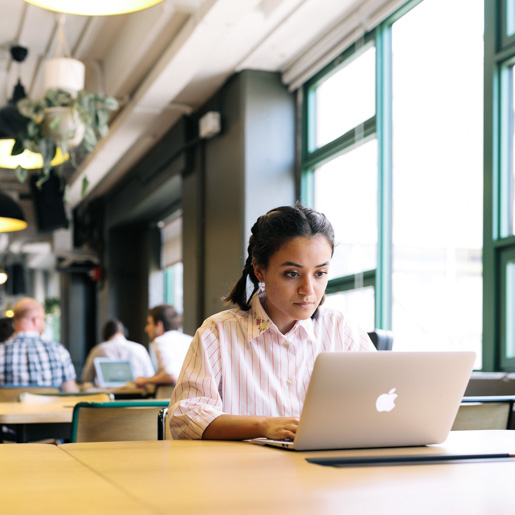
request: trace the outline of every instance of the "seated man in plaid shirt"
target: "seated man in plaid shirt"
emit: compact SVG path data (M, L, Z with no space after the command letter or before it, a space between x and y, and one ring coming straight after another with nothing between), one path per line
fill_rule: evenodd
M15 334L0 347L0 386L6 384L14 385L51 386L59 386L65 392L77 392L78 388L75 380L76 374L69 352L59 343L43 339L41 335L44 329L44 310L38 302L30 298L24 298L16 304L14 312L14 324Z

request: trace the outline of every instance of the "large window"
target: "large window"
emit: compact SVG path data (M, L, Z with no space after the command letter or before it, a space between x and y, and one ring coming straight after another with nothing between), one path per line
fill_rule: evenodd
M483 126L483 0L426 0L412 3L345 52L304 87L305 116L302 199L325 213L334 224L338 243L328 288L328 303L347 312L367 330L377 327L393 329L395 350L438 349L470 349L478 352L477 369L482 363Z
M425 0L392 25L392 174L393 179L392 320L396 348L400 350L431 349L474 350L481 356L482 330L483 135L483 0ZM460 27L458 38L456 27Z
M485 32L485 62L488 92L485 96L485 125L494 137L485 139L485 152L487 156L491 154L491 159L485 161L485 185L493 194L489 197L485 197L485 204L490 206L490 215L485 226L485 257L484 262L485 274L491 280L485 283L485 293L484 322L487 329L484 339L499 342L491 359L491 367L515 371L515 169L515 87L514 83L515 57L515 2L511 0L501 0L486 3L487 27L499 27L500 33L493 30Z
M164 269L164 302L173 305L179 313L183 313L183 274L182 251L182 212L176 212L168 221L161 224L162 249L161 262Z

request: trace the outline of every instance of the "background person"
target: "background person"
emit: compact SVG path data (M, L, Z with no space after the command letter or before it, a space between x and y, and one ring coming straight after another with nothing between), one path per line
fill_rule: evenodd
M182 316L176 311L174 307L168 304L161 304L151 309L148 314L145 330L151 343L157 362L157 373L150 377L139 377L135 380L136 386L143 386L147 384L175 384L178 378L187 352L192 340L192 336L184 334L179 330L182 326Z
M93 383L96 378L96 372L94 364L94 358L99 357L104 357L113 359L130 360L133 372L135 377L142 376L152 376L155 372L148 352L143 345L126 339L126 330L122 322L116 319L112 319L107 321L103 329L103 342L93 347L89 353L81 375L81 379L83 383Z
M9 384L29 386L60 386L63 392L77 392L78 388L75 381L76 373L69 352L59 343L41 338L45 322L45 315L43 307L35 300L31 298L24 298L17 303L14 310L14 327L15 333L13 337L0 346L0 385Z
M241 277L225 299L237 307L209 317L197 331L192 343L170 402L170 430L174 438L234 439L241 440L262 437L293 440L316 357L321 351L375 351L374 347L366 332L350 322L341 312L322 307L334 245L334 230L324 215L301 205L278 207L258 218L253 227L248 247L248 257ZM252 282L253 289L250 298L247 293L247 278Z

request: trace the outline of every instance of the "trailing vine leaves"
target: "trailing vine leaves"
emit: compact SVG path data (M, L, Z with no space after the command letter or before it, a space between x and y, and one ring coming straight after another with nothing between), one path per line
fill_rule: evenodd
M108 134L111 112L118 110L119 106L115 98L82 91L75 98L67 91L60 89L50 89L45 92L44 98L40 100L23 99L18 102L17 109L28 121L26 128L23 132L17 135L11 154L18 155L27 150L41 155L43 160L43 166L38 175L38 186L42 185L48 178L52 167L51 163L59 148L63 156L68 156L73 167L78 168L74 150L67 144L75 134L61 135L57 140L45 133L44 127L50 108L55 107L63 107L73 109L81 123L85 126L83 139L79 144L89 153L93 151L99 140ZM29 173L19 165L14 173L20 182L25 182ZM48 124L51 130L55 133L59 131L61 119L57 114ZM82 196L86 193L89 182L85 177L82 186ZM64 187L66 196L68 189Z

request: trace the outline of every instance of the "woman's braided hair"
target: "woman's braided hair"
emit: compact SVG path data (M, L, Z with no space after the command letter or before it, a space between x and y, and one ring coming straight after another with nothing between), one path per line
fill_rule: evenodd
M243 310L250 310L250 300L259 288L259 281L255 275L253 265L253 260L266 268L272 255L291 239L298 237L311 237L319 234L325 236L334 251L334 231L330 222L322 213L306 207L297 202L294 206L284 206L273 209L258 218L252 228L248 246L248 256L240 278L235 284L224 300L228 303L236 304ZM253 283L252 293L247 298L247 277ZM313 315L314 318L318 312L318 308Z

